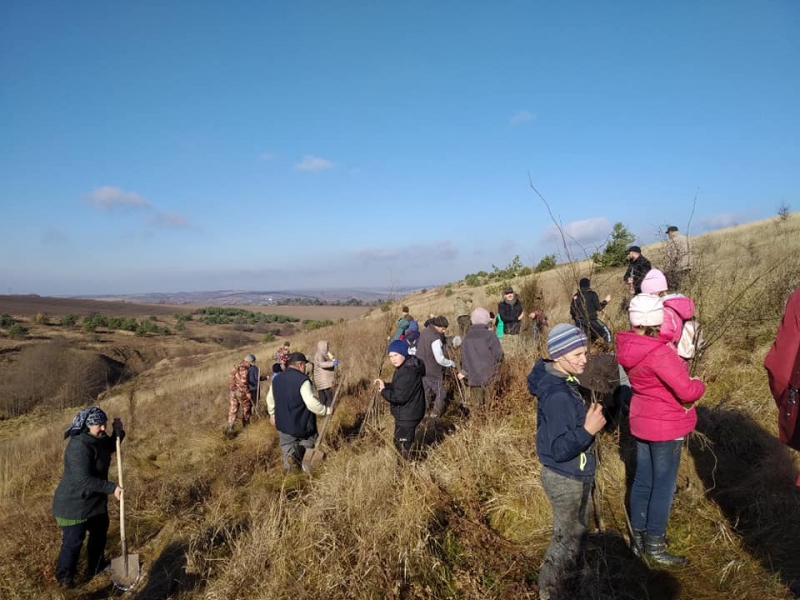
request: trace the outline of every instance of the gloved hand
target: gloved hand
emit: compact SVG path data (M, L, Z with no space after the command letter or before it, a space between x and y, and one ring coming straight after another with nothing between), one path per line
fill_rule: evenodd
M334 367L338 366L339 362L338 359L334 359L333 361L333 365Z

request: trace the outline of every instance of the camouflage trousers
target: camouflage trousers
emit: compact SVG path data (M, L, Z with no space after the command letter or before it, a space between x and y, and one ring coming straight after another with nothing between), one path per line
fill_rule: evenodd
M244 422L248 422L251 418L252 414L252 401L249 392L233 391L230 394L230 406L228 416L228 423L231 424L235 423L240 406L241 406L243 415L242 416Z

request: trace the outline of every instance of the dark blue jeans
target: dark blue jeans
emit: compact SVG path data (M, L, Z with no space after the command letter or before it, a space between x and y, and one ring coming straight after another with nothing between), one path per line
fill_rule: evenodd
M82 546L87 533L89 534L87 545L87 573L90 578L96 574L103 560L109 525L109 518L107 512L89 519L83 523L62 528L62 544L57 564L56 575L58 581L65 584L72 584L75 576Z
M630 510L631 524L634 530L644 531L657 537L665 535L676 487L677 476L683 443L683 439L661 442L650 442L636 439L637 455L636 470L630 497Z

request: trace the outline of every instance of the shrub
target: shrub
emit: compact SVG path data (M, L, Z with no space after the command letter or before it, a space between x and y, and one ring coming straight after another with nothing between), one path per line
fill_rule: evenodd
M15 322L15 321L10 315L3 313L5 314L0 315L0 327L4 328L8 328L12 326Z
M790 215L790 206L784 200L779 207L777 214L779 222L783 222L787 221Z
M555 254L548 254L543 257L539 262L534 269L534 272L539 273L547 271L552 269L556 267L557 262Z
M9 338L20 339L27 337L29 329L18 323L14 323L9 327L8 332Z
M60 321L60 325L64 327L73 327L77 324L78 320L78 316L69 312L68 314L61 317Z
M43 313L38 313L33 317L33 322L38 325L49 325L50 321L49 317Z
M276 337L274 334L270 333L265 333L262 338L262 342L265 343L269 343L275 341Z
M334 324L332 320L326 320L304 320L302 323L309 331L331 326Z
M593 254L590 258L598 268L610 268L625 265L627 261L627 248L635 241L635 237L621 221L614 224L607 243L602 250Z

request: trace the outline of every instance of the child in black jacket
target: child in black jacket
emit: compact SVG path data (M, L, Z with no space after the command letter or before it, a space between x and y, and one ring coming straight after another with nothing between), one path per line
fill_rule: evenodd
M402 340L395 340L388 347L389 360L396 369L391 382L387 383L380 379L375 380L384 399L388 401L391 407L391 412L395 420L394 444L398 451L404 459L408 459L415 436L416 428L424 417L426 405L425 396L422 381L425 371L424 364L415 357L408 354L408 344Z

